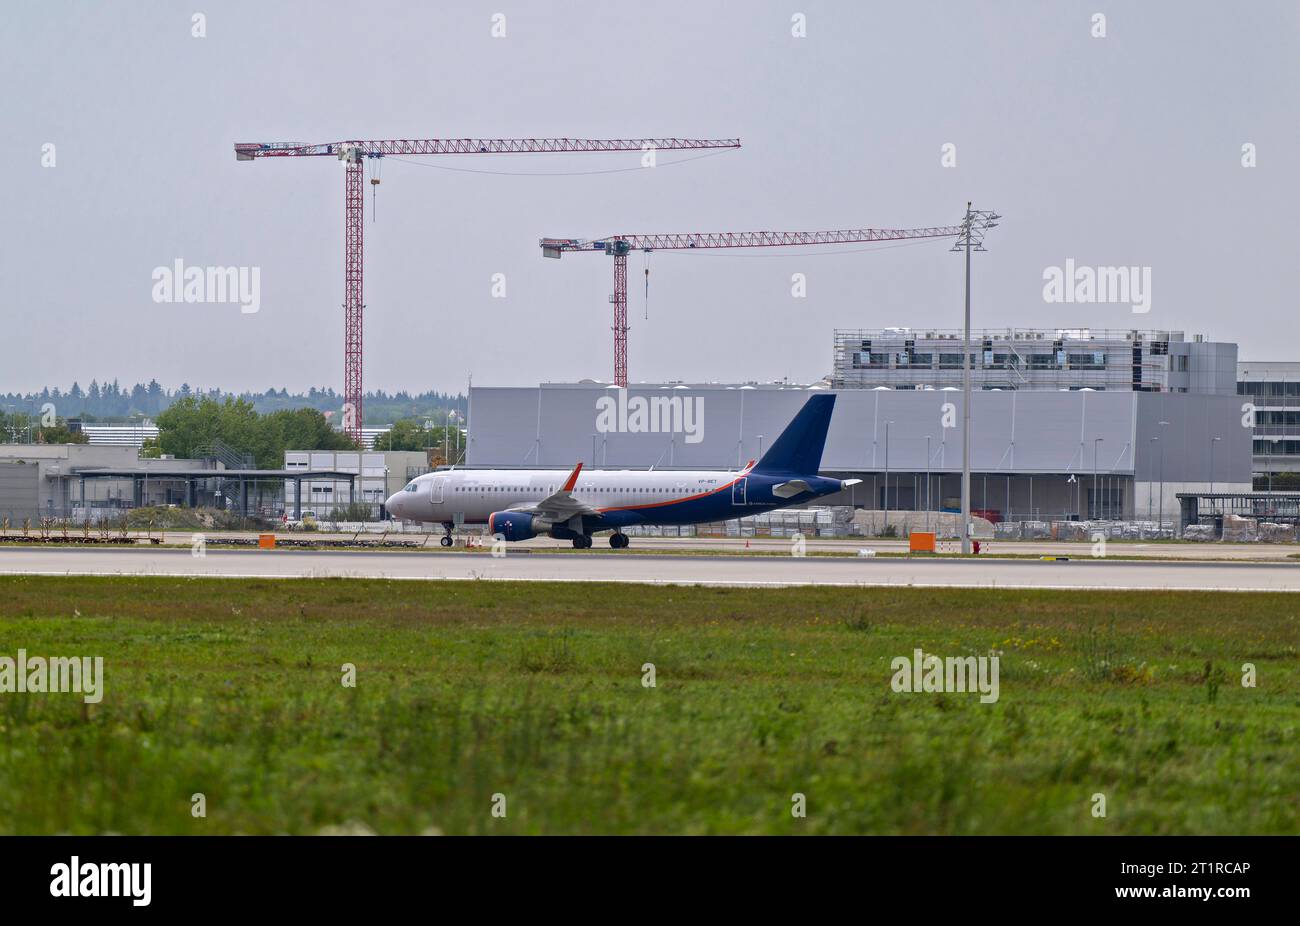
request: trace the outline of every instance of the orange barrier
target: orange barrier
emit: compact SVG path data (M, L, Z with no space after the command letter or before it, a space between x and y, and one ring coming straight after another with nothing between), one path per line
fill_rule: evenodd
M262 533L258 535L258 545L260 549L274 549L276 540L275 534L271 533Z
M909 552L928 552L932 553L936 552L936 533L932 532L912 532L909 536Z

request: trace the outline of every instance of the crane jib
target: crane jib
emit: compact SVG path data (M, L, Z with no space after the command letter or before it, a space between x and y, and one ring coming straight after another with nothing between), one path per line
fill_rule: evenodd
M267 158L336 156L345 163L345 264L344 325L345 333L343 429L354 441L358 450L364 449L362 438L363 415L362 342L363 314L363 180L365 168L362 159L404 155L485 154L646 151L664 150L739 149L739 138L717 139L664 137L621 139L557 138L480 139L474 138L351 140L318 144L281 142L263 143L234 143L234 152L239 162ZM378 182L372 176L372 187Z

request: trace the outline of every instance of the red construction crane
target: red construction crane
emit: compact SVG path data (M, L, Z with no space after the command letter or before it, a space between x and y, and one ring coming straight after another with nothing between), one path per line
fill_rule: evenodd
M614 259L614 291L610 298L614 308L614 384L620 387L627 387L627 256L631 251L676 250L724 248L775 247L855 243L909 239L955 237L961 233L962 225L905 229L858 229L804 232L775 232L771 231L670 234L619 235L593 240L545 238L540 241L544 257L559 258L564 252L596 252L611 255Z
M364 161L387 156L526 153L651 151L740 147L739 139L695 139L673 138L613 139L527 138L523 139L438 139L347 141L321 144L275 143L235 143L236 160L247 161L265 158L334 156L345 163L345 339L344 430L361 446L363 382L362 372L363 318L363 261Z

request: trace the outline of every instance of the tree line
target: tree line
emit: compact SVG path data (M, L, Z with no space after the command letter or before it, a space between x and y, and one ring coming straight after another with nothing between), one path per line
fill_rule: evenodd
M283 468L285 450L356 450L356 445L348 435L334 429L320 411L310 408L286 409L260 415L249 400L227 396L223 398L185 396L176 400L156 417L160 436L146 443L141 455L155 457L165 453L181 458L192 458L200 455L219 441L239 453L252 454L257 468L278 469Z
M188 396L177 400L157 416L159 438L147 442L142 452L145 456L173 455L178 458L193 458L201 455L219 441L239 453L252 455L257 468L276 469L283 467L285 452L291 450L358 450L357 446L349 435L335 429L322 412L307 408L285 409L259 414L249 400L227 396L223 399ZM464 449L464 437L457 434L457 425L426 427L416 420L404 419L396 423L389 433L380 435L375 444L375 450L433 451L432 457L456 461Z
M300 409L313 409L338 419L344 400L333 388L310 388L305 392L291 393L285 388L270 388L262 392L233 393L218 389L197 389L186 383L175 389L166 389L155 380L125 388L115 379L104 383L94 380L85 389L76 381L66 391L59 387L45 387L38 392L0 394L0 412L20 413L42 417L47 405L52 405L54 414L63 419L78 418L89 423L123 421L143 417L154 419L177 401L188 398L224 401L229 398L244 400L259 414ZM436 424L445 424L451 411L465 414L467 402L464 395L431 391L416 393L376 390L366 394L363 403L363 419L366 426L383 426L405 418L429 419Z

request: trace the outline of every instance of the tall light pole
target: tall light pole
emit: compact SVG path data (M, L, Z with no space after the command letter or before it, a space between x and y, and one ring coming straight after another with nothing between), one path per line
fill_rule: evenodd
M963 396L963 463L961 493L962 533L962 554L969 554L971 545L970 488L970 451L969 447L971 396L971 368L970 364L971 346L970 332L971 326L970 289L972 251L985 251L982 242L985 230L996 226L1000 216L994 212L985 210L973 210L969 201L960 232L952 251L965 251L965 260Z
M1100 497L1098 493L1098 466L1099 444L1104 441L1103 437L1094 438L1094 479L1093 510L1100 510Z
M884 531L887 532L888 528L888 513L889 509L888 505L889 499L888 493L889 487L889 431L893 421L886 420L885 425L885 475L884 498Z
M1281 438L1273 437L1268 440L1271 449L1266 460L1266 465L1268 469L1268 491L1271 495L1273 491L1272 456L1276 451L1276 445L1281 442Z
M1158 520L1158 530L1163 531L1163 484L1164 480L1163 473L1164 452L1165 442L1161 441L1160 444L1159 499ZM1161 428L1161 435L1163 435L1163 430L1170 422L1161 420L1159 424Z
M1215 470L1214 466L1215 444L1221 440L1221 437L1211 437L1210 446L1210 473L1209 494L1214 495L1214 478Z
M1272 453L1271 449L1266 452L1267 490L1271 495L1272 489L1271 457ZM1252 439L1252 491L1254 490L1253 473L1254 442ZM1276 438L1270 438L1267 442L1270 447L1275 446Z
M928 434L926 440L926 455L927 459L926 464L926 532L929 533L930 519L930 512L932 504L931 493L931 456L930 452L931 438Z
M459 411L454 409L448 413L449 420L453 423L454 431L456 438L455 445L456 453L456 457L452 464L454 466L459 463L461 442L461 432L459 424L461 417Z
M1159 441L1159 436L1154 436L1149 439L1149 444L1154 444ZM1148 493L1148 497L1149 501L1148 506L1148 521L1151 511L1151 501L1149 497L1149 490Z

